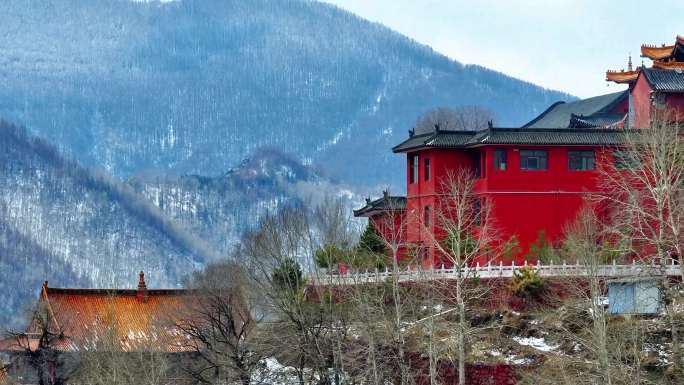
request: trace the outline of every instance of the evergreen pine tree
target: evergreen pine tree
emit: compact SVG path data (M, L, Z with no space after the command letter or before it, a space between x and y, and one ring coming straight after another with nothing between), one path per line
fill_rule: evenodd
M305 286L305 279L300 266L293 258L286 258L281 263L273 272L273 281L278 287L291 292L298 292Z
M359 243L359 247L361 251L371 252L377 254L386 254L386 249L385 245L375 227L370 220L367 226L360 238Z

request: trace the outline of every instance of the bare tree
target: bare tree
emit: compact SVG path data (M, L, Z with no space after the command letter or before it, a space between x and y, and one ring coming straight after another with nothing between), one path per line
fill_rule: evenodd
M475 284L476 273L473 268L479 263L486 264L496 255L494 248L496 239L495 224L491 214L492 205L477 192L475 185L476 179L469 169L460 169L447 174L440 184L438 206L435 210L434 228L425 222L433 219L425 218L419 222L429 248L434 250L436 260L444 262L452 266L455 272L445 284L451 286L454 290L444 290L447 302L455 303L455 308L442 311L430 317L430 322L436 316L442 316L454 311L457 315L455 350L458 369L459 384L466 384L465 365L467 358L468 339L477 332L477 328L472 328L467 317L468 305L483 299L488 291L488 286Z
M343 234L345 225L338 222L343 217L335 207L319 207L315 212L315 221L311 221L311 212L304 207L286 209L263 219L258 229L245 238L240 252L250 260L250 272L255 288L262 296L264 310L272 321L265 324L262 330L274 341L285 344L290 348L285 353L277 345L271 348L273 355L290 362L296 369L299 384L323 384L338 383L345 370L341 352L349 337L347 313L341 311L334 298L334 293L323 285L308 286L306 276L301 266L311 266L316 251L322 247L321 240L335 242L348 238Z
M493 121L493 113L485 108L477 106L461 106L457 107L440 107L429 111L419 118L416 123L415 133L432 132L438 127L440 130L457 131L474 131L486 129L489 123Z
M187 347L194 352L193 359L186 363L185 368L196 382L205 384L228 383L238 383L244 385L249 385L256 374L263 356L257 347L254 335L255 328L260 320L258 311L249 295L248 281L243 270L236 264L229 262L219 262L207 266L203 271L193 274L187 285L191 291L183 300L182 313L173 316L175 328L189 337L186 343Z
M605 296L605 279L600 272L600 266L606 264L608 257L603 228L595 213L595 209L587 205L580 211L576 221L566 228L563 250L567 257L575 260L583 267L586 275L568 278L563 286L563 291L567 296L564 300L564 318L565 322L561 322L554 338L564 342L569 354L561 356L554 352L549 354L549 360L542 365L540 369L528 374L530 382L545 383L554 381L550 372L562 368L571 384L594 384L600 381L610 385L619 383L619 373L626 365L617 358L615 346L624 345L625 339L612 338L609 322L604 304ZM576 322L582 322L579 327Z
M657 379L651 376L648 380L642 367L643 348L645 341L643 326L638 319L611 319L606 308L606 278L602 266L609 264L615 253L605 226L598 217L596 208L587 203L578 214L577 220L567 226L562 251L566 257L574 259L583 269L584 275L565 278L562 285L563 306L558 309L545 309L546 316L557 316L560 320L548 332L547 338L560 342L561 351L548 351L545 358L538 367L525 373L523 383L540 385L564 383L569 384L634 384L651 383Z
M14 360L11 364L14 373L21 373L29 378L34 378L39 385L62 385L67 383L74 373L77 367L77 361L71 356L63 353L63 349L68 340L60 326L55 320L55 316L50 308L43 301L39 301L33 309L30 315L30 325L26 332L7 332L9 340L13 341L14 346L23 353L14 356Z
M455 357L461 383L466 381L465 368L468 340L480 330L471 326L468 320L467 311L470 305L484 297L488 290L487 285L477 285L473 268L477 262L485 263L495 255L494 249L495 241L494 222L490 215L491 205L483 204L484 200L475 190L475 177L467 169L446 175L441 182L434 214L425 215L414 210L389 210L383 215L372 220L391 256L392 274L388 283L391 290L390 302L392 306L393 317L389 325L397 350L397 356L402 384L414 382L417 362L410 361L411 354L422 350L428 357L427 375L431 384L439 383L438 367L441 359ZM419 292L409 293L400 285L400 258L409 263L413 260L421 265L443 263L454 267L456 273L446 281L439 281L428 277L417 284L411 285ZM408 231L414 231L424 242L420 245L412 245L407 239ZM437 335L452 334L455 328L457 338L438 341ZM441 320L456 313L456 325ZM373 299L360 295L367 305ZM416 345L414 338L427 342Z
M610 361L609 355L607 318L603 302L604 291L603 280L598 269L601 264L605 264L605 260L602 245L602 230L593 210L586 206L580 213L577 221L566 231L566 245L575 257L585 268L587 272L586 279L589 287L588 296L592 328L589 333L590 337L583 345L593 351L599 365L599 376L609 385L614 384L612 371L615 369Z
M400 373L399 384L411 384L414 377L407 349L408 344L405 333L405 325L410 319L410 306L406 306L410 299L405 297L400 282L401 267L400 263L408 264L415 255L410 255L407 234L409 224L412 220L416 220L414 213L408 212L404 207L400 207L397 202L390 200L385 211L381 216L371 219L385 246L388 251L391 264L390 292L391 314L391 322L386 324L396 350L396 362Z
M347 248L354 240L358 238L358 231L355 225L349 219L350 211L341 199L330 196L326 196L313 210L313 226L315 227L318 239L316 243L320 245L334 245L341 248Z
M603 164L600 168L604 194L599 194L599 199L610 209L612 233L623 241L621 246L636 255L642 256L649 262L669 262L673 258L681 259L684 241L684 144L682 140L682 127L678 116L666 111L658 113L648 127L632 131L626 131L624 144L613 151L615 164ZM681 283L675 284L662 273L663 303L671 330L674 371L680 380L684 377L684 363L681 351L680 330L678 319L681 315L682 299L680 292ZM684 272L684 265L680 262L680 274Z

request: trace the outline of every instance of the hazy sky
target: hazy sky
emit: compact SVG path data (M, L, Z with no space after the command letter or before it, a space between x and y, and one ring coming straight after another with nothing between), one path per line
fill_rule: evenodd
M628 55L631 51L634 64L640 64L639 50L642 43L657 44L672 44L677 33L684 35L684 0L649 1L612 0L428 0L325 0L370 20L379 22L460 62L479 64L546 87L565 91L578 96L585 97L617 91L624 87L605 82L605 70L626 68Z

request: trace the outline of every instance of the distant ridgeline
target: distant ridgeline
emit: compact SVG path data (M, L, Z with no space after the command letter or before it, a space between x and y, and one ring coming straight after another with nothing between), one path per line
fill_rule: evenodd
M419 115L436 106L480 105L496 113L497 125L518 126L541 112L554 101L571 98L481 67L462 65L383 27L326 4L306 1L245 0L200 0L163 3L110 0L91 2L56 0L49 3L13 1L3 5L0 68L0 116L22 123L86 166L101 167L118 176L128 177L146 170L216 176L263 145L282 148L324 168L333 177L359 186L390 182L402 186L401 159L384 150L399 142Z

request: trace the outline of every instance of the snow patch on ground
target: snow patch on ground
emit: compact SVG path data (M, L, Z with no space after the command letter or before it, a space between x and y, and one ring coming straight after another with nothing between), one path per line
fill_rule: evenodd
M544 338L530 337L513 337L511 338L521 345L525 346L529 346L533 348L541 351L548 352L558 349L559 345L553 345L548 343Z
M507 357L506 361L508 364L519 365L528 365L534 362L535 361L530 358L525 358L527 357L520 358L514 356L508 357Z

